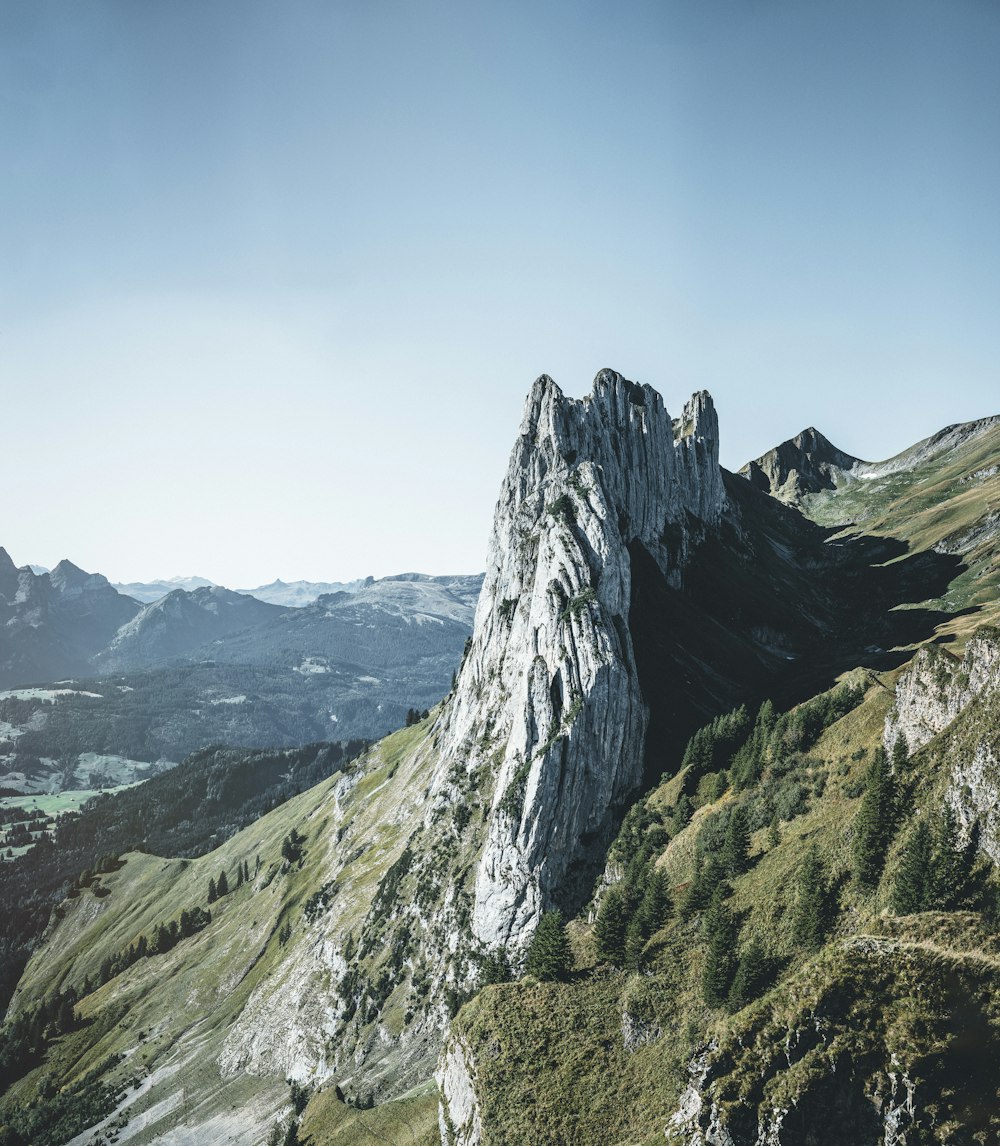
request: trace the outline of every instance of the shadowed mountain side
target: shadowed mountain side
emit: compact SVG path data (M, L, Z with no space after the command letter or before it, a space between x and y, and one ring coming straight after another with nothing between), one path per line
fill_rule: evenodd
M631 631L640 683L651 714L646 746L646 784L677 766L687 736L710 718L743 702L753 706L768 697L785 708L832 685L840 674L859 665L885 670L903 663L912 654L901 647L928 640L948 614L928 609L895 607L939 595L964 567L957 557L929 552L905 556L907 545L895 539L860 536L830 542L833 531L816 525L798 512L724 471L728 504L718 534L709 536L694 552L681 589L668 586L640 543L630 545L633 578L631 616L642 620Z

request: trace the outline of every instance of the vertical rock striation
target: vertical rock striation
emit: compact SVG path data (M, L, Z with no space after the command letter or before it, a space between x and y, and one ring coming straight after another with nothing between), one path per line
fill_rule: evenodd
M580 401L566 397L549 377L540 377L531 390L495 513L486 576L477 611L474 635L441 731L442 760L435 782L442 793L456 765L488 775L494 783L485 844L477 866L472 917L473 936L484 944L523 945L542 911L558 905L573 910L585 892L588 855L608 838L619 809L641 780L648 714L635 663L630 613L633 552L645 550L667 583L679 588L690 551L721 516L725 500L718 460L718 422L709 394L696 393L674 423L657 392L606 370L597 375L590 395Z

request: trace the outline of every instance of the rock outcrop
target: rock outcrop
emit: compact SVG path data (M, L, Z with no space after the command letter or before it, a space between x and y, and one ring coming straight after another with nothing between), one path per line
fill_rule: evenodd
M865 464L859 459L840 450L815 428L809 427L741 468L739 472L754 487L784 502L795 504L806 494L835 489L846 474Z
M968 644L961 660L933 645L921 650L896 684L896 701L885 722L884 741L887 749L901 736L912 754L926 745L941 733L948 741L942 750L949 770L945 798L955 813L963 842L973 839L994 863L1000 862L1000 750L996 732L1000 719L1000 631L988 627L978 630Z
M946 977L936 964L939 949L921 931L909 932L913 920L883 920L886 934L861 936L836 943L754 1011L742 1012L730 1030L694 1055L689 1064L689 1082L664 1128L665 1139L676 1146L838 1146L842 1143L881 1143L902 1146L910 1140L944 1141L920 1133L935 1123L963 1126L977 1123L975 1088L963 1090L956 1049L963 1037L977 1039L977 1053L986 1054L995 1043L983 1006L989 995L983 988L993 973L992 958L981 951L955 952ZM968 1031L954 1024L951 1014L955 1006L964 1005Z
M936 645L926 646L916 654L909 669L899 677L895 690L896 700L885 721L884 744L889 751L899 735L905 740L909 752L915 752L950 725L976 697L1000 685L1000 633L992 629L982 629L971 639L961 660Z
M591 395L581 400L568 399L549 377L540 377L531 391L495 513L486 577L478 607L474 636L441 730L442 761L434 784L443 793L455 768L495 777L485 844L478 863L471 924L474 937L484 945L522 946L544 909L579 906L588 852L607 841L621 807L641 781L648 714L636 667L630 623L633 554L649 555L665 582L679 587L690 552L720 518L725 501L718 455L717 417L708 393L695 394L674 424L657 392L605 369L596 377Z
M470 1055L468 1049L459 1037L453 1036L449 1040L443 1050L435 1076L440 1096L439 1113L439 1124L442 1146L479 1146L482 1139L482 1126Z

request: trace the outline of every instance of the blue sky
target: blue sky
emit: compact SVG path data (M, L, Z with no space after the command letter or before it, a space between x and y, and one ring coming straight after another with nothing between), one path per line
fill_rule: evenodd
M0 378L4 431L0 476L6 494L0 540L18 561L51 564L63 556L122 580L195 572L226 583L481 568L496 494L530 381L544 371L577 396L604 365L658 387L675 414L693 389L711 389L721 414L723 462L733 468L811 423L856 455L883 458L948 423L1000 412L1000 8L990 0L810 3L745 0L525 4L93 0L0 0Z

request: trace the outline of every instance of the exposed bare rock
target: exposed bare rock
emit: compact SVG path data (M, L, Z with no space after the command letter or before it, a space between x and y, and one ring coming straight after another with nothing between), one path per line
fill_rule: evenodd
M442 1146L479 1146L482 1134L481 1119L469 1052L460 1038L451 1037L443 1050L435 1076L439 1091L439 1122Z
M531 391L495 513L486 578L478 606L474 638L443 728L439 788L456 764L470 771L483 767L496 776L485 846L476 872L472 930L482 944L522 945L542 912L573 891L573 875L589 845L606 839L617 811L641 779L647 711L640 689L629 627L633 545L650 554L667 583L679 586L690 551L719 519L725 500L718 461L717 418L709 395L695 394L678 421L679 436L659 394L606 369L596 377L591 395L581 400L568 399L550 378L540 377Z
M756 488L770 494L781 501L794 504L805 494L834 489L841 483L845 474L866 463L840 450L815 428L810 427L742 467L738 472Z
M889 750L899 735L903 737L910 752L915 752L954 721L975 697L1000 685L1000 633L986 628L971 638L962 661L938 646L927 646L917 653L910 667L899 679L896 686L896 700L886 719L883 742Z

